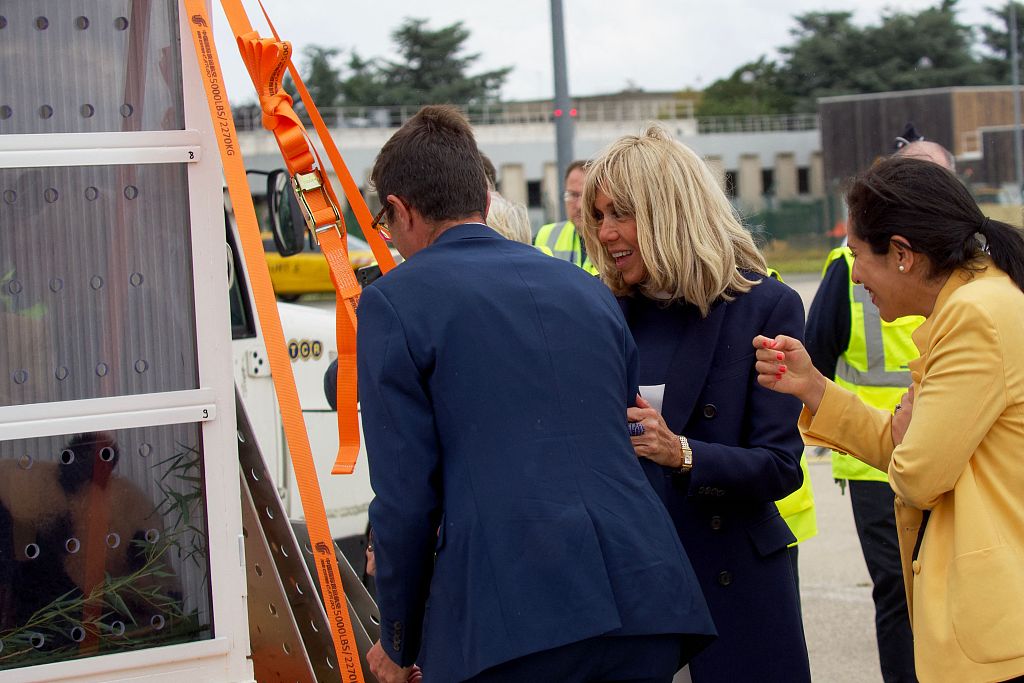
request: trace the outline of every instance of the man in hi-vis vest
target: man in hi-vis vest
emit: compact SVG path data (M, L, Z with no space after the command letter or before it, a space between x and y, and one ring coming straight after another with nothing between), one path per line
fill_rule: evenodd
M569 164L566 172L564 200L567 220L548 224L541 227L534 239L534 246L547 254L573 263L593 275L597 275L597 271L586 254L585 247L575 227L580 220L582 191L584 182L586 160L575 160Z
M829 253L821 283L808 313L805 344L816 368L839 385L857 394L865 402L880 409L893 410L912 382L906 363L920 355L910 336L925 318L909 315L890 322L883 321L865 289L851 281L853 255L845 245ZM887 475L847 455L832 452L833 477L842 488L848 485L855 524L866 564L873 583L876 631L882 677L886 683L915 683L916 677L913 656L913 642L903 580L894 513L894 494L888 483ZM943 146L923 139L909 124L902 136L897 138L895 155L923 158L955 171L953 156Z

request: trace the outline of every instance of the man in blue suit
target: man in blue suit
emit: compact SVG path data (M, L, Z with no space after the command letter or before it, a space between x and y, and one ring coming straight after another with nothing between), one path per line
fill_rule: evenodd
M618 307L607 287L572 264L547 257L530 246L503 239L483 223L489 197L480 157L469 123L452 107L430 106L413 117L382 147L371 176L384 208L374 227L386 231L407 261L363 290L359 308L358 361L364 430L375 499L369 511L374 533L382 637L367 656L372 671L381 681L404 681L416 661L429 681L669 681L676 670L711 640L714 629L702 595L668 514L649 485L631 447L623 415L637 393L637 351Z

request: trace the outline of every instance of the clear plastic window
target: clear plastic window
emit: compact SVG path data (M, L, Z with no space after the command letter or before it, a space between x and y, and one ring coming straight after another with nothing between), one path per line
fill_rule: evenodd
M177 2L173 0L134 2L130 0L6 0L0 4L0 104L0 134L105 132L184 129Z
M0 322L0 406L192 389L198 386L187 178L185 164L0 169Z
M0 442L0 670L211 638L211 607L202 448L199 425L188 424Z

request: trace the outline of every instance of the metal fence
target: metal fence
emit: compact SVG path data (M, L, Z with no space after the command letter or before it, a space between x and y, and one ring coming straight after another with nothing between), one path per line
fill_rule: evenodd
M646 98L633 100L610 100L578 103L573 109L559 113L564 116L571 116L580 122L608 122L693 119L694 101L674 98ZM472 125L514 125L548 123L554 120L556 112L551 102L531 102L488 103L464 105L456 105L468 118ZM330 128L397 128L417 112L421 105L397 106L369 107L325 107L319 111ZM261 112L256 104L234 108L236 126L241 130L252 130L261 127ZM299 106L298 111L301 118L308 124L308 118Z
M665 121L696 120L698 133L747 133L814 130L818 128L818 116L814 114L706 117L694 118L694 101L675 98L645 98L632 100L604 100L579 102L573 110L561 112L561 116L572 116L578 123L626 123L659 120ZM542 124L554 122L555 112L551 103L542 101L457 105L473 126ZM326 107L319 110L329 128L399 128L420 109L420 105L396 106L373 107ZM261 126L261 111L256 104L234 108L236 127L240 130L258 130ZM309 126L308 116L299 108L299 117Z
M819 119L817 114L808 113L806 114L746 116L730 116L702 117L698 118L698 130L699 134L732 133L789 132L815 130L819 128Z

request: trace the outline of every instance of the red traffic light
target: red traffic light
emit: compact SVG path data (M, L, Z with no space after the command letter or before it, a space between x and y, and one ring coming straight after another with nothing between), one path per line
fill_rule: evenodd
M578 112L576 108L572 108L569 112L569 116L572 117L577 117Z
M554 110L554 115L557 119L563 115L563 110L559 108Z

